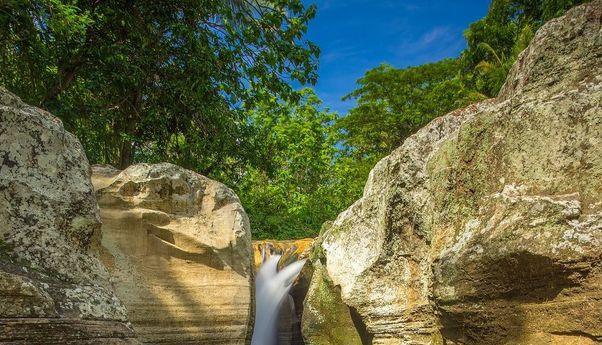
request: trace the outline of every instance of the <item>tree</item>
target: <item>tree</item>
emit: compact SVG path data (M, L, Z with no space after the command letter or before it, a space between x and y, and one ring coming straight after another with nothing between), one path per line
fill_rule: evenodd
M480 73L481 82L480 86L486 86L487 90L497 93L501 89L512 66L518 57L518 56L527 46L534 34L530 25L526 25L521 32L508 56L503 53L499 54L487 43L481 42L478 46L478 48L486 52L491 59L492 60L482 60L475 66L475 70Z
M255 238L289 238L315 236L323 221L334 218L343 207L330 192L333 185L332 170L337 150L335 146L336 134L333 124L337 114L322 109L322 103L311 89L305 89L300 92L302 98L300 103L294 105L274 99L261 105L251 113L251 122L255 131L255 139L262 144L255 149L262 162L248 167L237 186L237 191L250 217Z
M403 69L397 69L387 65L382 65L367 72L358 82L359 88L348 95L344 99L357 98L357 105L337 121L337 126L342 132L342 143L357 160L372 159L379 159L401 144L403 140L434 118L473 101L480 97L464 87L462 79L458 76L459 70L458 60L447 59L439 62Z
M492 0L487 15L482 19L472 23L464 33L467 43L467 49L462 52L461 58L464 78L468 81L469 86L487 97L493 97L497 95L510 68L521 51L527 46L535 31L548 20L561 15L570 8L586 1L583 0Z
M316 80L317 46L303 39L309 20L315 15L315 7L304 7L300 0L259 1L255 0L217 1L213 0L155 1L98 0L88 1L64 0L8 0L0 3L0 42L4 48L0 57L0 82L30 103L38 104L58 115L81 140L91 161L110 163L123 168L135 160L169 160L207 174L244 162L249 153L246 143L248 131L244 111L267 98L275 97L294 102L298 97L289 82L312 83Z

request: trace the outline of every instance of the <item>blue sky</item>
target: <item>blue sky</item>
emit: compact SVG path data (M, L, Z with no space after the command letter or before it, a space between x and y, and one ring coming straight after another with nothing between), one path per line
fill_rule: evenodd
M344 115L354 102L341 100L341 97L356 89L356 81L368 70L382 63L387 63L399 68L437 61L446 57L456 57L465 46L462 34L469 24L485 16L490 0L308 0L303 0L306 5L313 3L318 6L317 16L310 22L307 38L319 45L321 49L319 73L320 78L315 88L325 106Z

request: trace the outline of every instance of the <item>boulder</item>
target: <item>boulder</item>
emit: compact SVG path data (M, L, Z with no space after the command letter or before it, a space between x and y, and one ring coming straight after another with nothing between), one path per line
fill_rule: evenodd
M302 319L302 333L305 344L320 345L342 344L349 345L362 345L362 339L357 328L361 330L363 326L356 327L355 322L361 322L356 312L351 310L341 299L339 286L334 286L324 267L324 258L319 248L315 248L311 260L306 263L306 267L311 267L311 280L305 298Z
M101 227L98 208L90 178L90 168L82 147L78 140L64 129L61 121L47 112L26 104L5 89L0 88L0 321L0 344L138 344L127 318L126 309L116 296L109 281L109 274L98 257L100 247Z
M146 344L245 344L250 338L253 319L253 285L254 267L252 257L251 238L248 218L235 193L222 184L175 165L163 164L136 164L122 171L106 166L93 166L93 182L97 191L103 228L103 260L109 269L117 294L127 307L129 317L138 336Z
M440 117L404 141L401 147L379 162L370 174L362 198L338 216L332 227L324 233L321 246L328 278L340 289L341 302L357 312L371 338L363 344L599 344L602 340L602 164L602 1L598 0L571 9L566 15L545 24L515 63L499 96ZM319 311L319 306L308 297L304 310ZM326 318L325 312L312 318Z

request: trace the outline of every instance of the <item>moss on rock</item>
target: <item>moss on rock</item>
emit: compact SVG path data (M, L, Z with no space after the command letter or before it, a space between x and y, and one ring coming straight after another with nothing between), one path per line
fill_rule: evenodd
M312 281L305 301L305 305L302 320L302 331L307 345L329 345L333 344L358 345L363 344L353 322L349 308L341 299L339 289L334 286L321 262L317 260L312 263L314 270Z

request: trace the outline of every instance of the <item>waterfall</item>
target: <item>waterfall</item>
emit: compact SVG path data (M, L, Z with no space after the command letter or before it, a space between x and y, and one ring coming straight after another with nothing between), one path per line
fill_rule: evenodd
M274 255L265 260L257 274L256 279L256 314L255 325L251 345L276 345L277 331L277 318L280 307L284 298L288 296L288 293L293 283L300 272L306 260L302 260L292 263L278 271L278 263L281 255Z

